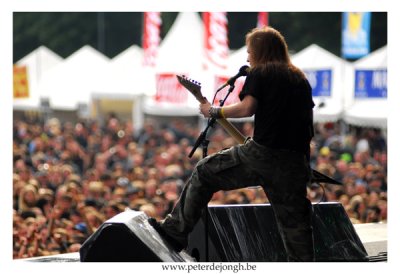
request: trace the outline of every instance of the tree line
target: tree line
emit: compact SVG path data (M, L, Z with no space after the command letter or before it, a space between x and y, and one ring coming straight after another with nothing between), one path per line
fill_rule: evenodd
M110 58L115 56L130 46L135 44L141 46L143 26L143 12L138 12L15 12L13 18L13 62L17 61L42 45L47 47L62 57L65 58L83 46L89 45L95 48ZM338 12L270 12L269 17L269 24L280 31L285 37L292 53L297 52L311 44L315 43L336 55L340 57L341 47L341 22L342 13ZM257 12L227 12L229 47L233 50L244 46L244 35L257 24ZM373 12L371 18L371 35L370 40L371 52L387 44L387 12ZM164 38L177 16L178 12L162 12L161 39Z

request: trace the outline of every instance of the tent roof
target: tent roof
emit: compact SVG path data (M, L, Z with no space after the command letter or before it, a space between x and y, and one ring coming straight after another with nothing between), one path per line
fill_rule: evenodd
M180 12L166 36L162 41L159 48L156 67L158 72L187 73L193 71L201 71L202 69L204 52L203 51L203 33L204 33L202 21L199 15L195 12Z
M16 64L27 67L27 74L29 85L30 98L22 98L13 100L13 109L20 110L35 109L39 106L40 102L39 95L37 89L38 84L42 78L45 73L50 69L56 66L62 62L63 58L44 46L41 46L36 49L24 57L19 60Z
M30 71L38 73L40 78L41 72L45 71L55 66L62 62L63 58L58 55L46 47L45 46L41 46L36 49L24 57L19 60L16 64L19 65L26 65Z
M349 79L349 85L351 85L352 89L350 101L348 104L349 106L344 114L344 120L349 123L361 126L370 127L387 128L388 106L387 98L354 98L354 93L355 69L382 69L387 68L387 45L379 49L360 59L353 64L354 69L350 78Z
M293 64L302 68L303 69L317 68L326 67L330 67L342 64L346 62L341 58L335 55L321 47L315 44L312 44L295 54L291 57Z
M107 66L110 62L108 58L90 46L86 45L71 55L62 63L48 72L43 78L43 82L40 86L41 97L47 97L50 101L50 105L52 108L69 110L72 109L76 109L79 103L89 103L90 93L97 89L101 90L104 83L107 79Z
M368 69L387 68L387 46L383 46L385 47L380 48L366 56L354 62L354 67L359 68L363 68Z
M138 45L133 45L128 48L112 59L107 67L107 72L105 78L102 82L103 84L101 88L96 90L92 95L98 97L106 96L111 98L118 93L125 94L130 96L139 94L150 94L154 93L154 74L153 69L142 66L143 55L143 51Z
M291 57L292 63L303 70L312 69L310 70L321 69L332 69L332 76L331 97L314 97L313 99L316 105L314 109L314 120L317 122L337 121L341 116L344 110L343 101L344 103L345 83L345 75L351 72L351 67L349 63L337 56L315 44L312 44Z
M125 68L129 67L133 68L137 68L142 66L143 50L137 45L132 45L111 59L111 63L110 61L111 66L121 66Z
M103 64L110 61L110 59L89 45L85 45L73 53L68 57L65 60L65 66L77 66L74 68L76 68L82 65L82 62L90 62L89 64L85 64L85 66L94 66L97 64Z

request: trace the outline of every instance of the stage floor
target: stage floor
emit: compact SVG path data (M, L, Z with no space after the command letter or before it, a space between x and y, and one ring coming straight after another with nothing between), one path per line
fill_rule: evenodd
M374 257L378 256L379 257L387 255L387 223L369 223L367 224L355 224L354 227L369 256Z

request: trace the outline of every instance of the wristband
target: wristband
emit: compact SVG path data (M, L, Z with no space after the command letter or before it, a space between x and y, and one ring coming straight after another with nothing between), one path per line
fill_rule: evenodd
M220 109L220 116L225 119L226 118L224 113L224 109L222 106Z
M221 108L217 107L210 107L209 112L210 117L213 118L218 119L223 117L221 113Z

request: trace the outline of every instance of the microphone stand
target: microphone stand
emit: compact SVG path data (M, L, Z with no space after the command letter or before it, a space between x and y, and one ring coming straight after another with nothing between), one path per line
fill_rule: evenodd
M189 154L189 158L191 158L193 154L200 145L201 144L202 145L203 153L203 158L207 157L207 155L209 140L207 140L207 133L210 128L214 126L216 119L214 118L209 118L208 123L206 127L201 133L197 140L196 141L192 150ZM205 239L205 261L208 262L209 260L209 255L208 234L208 212L206 211L204 215ZM220 101L220 106L221 108L224 104L226 100L233 90L235 88L234 83L232 83L224 99ZM218 89L216 93L220 91L222 89Z
M214 126L216 119L214 118L209 118L206 128L202 131L200 135L196 141L188 157L191 158L196 150L200 145L202 145L203 151L203 157L206 157L207 155L208 146L209 140L206 139L209 128ZM235 87L234 84L231 84L229 89L224 99L220 101L220 106L221 108L224 104L226 100Z

